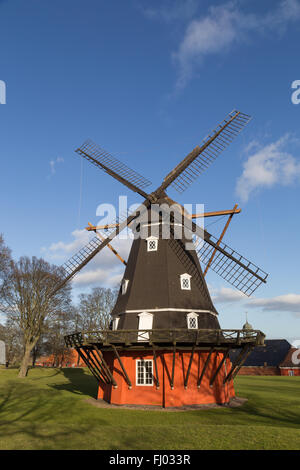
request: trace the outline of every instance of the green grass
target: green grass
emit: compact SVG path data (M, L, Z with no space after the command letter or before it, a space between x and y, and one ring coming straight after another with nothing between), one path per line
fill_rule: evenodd
M17 379L17 369L6 370L0 369L0 449L172 449L300 449L300 377L238 377L236 381L236 391L238 396L245 397L250 401L240 408L224 408L179 412L169 412L97 408L85 402L86 398L95 397L97 387L94 378L84 369L32 369L26 379Z

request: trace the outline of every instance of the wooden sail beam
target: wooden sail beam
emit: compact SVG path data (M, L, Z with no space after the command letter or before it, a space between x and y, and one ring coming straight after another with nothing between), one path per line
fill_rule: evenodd
M112 245L108 243L107 245L108 247L126 267L127 263L126 262L112 246ZM104 237L98 232L97 231L91 223L88 223L89 227L90 228L86 228L86 230L92 230L95 232L99 239L103 240L101 241L105 240L105 237ZM117 226L120 224L113 224L113 226Z
M207 212L196 214L192 214L187 217L190 218L211 217L229 215L233 214L237 214L241 212L241 208L236 208L236 209ZM89 223L89 226L85 228L87 231L106 230L104 229L115 228L119 226L119 224L117 223L113 224L99 225L95 226Z
M238 206L238 204L235 204L235 205L232 212L229 216L224 228L218 240L216 245L219 246L226 232L234 214ZM210 266L212 262L217 251L217 249L215 248L206 266L205 270L203 274L204 276L205 277Z
M105 225L93 226L90 222L88 226L84 228L88 231L95 231L99 229L105 229L114 228L119 226L119 223L111 224L107 224Z
M210 212L206 212L197 214L193 214L188 217L190 218L211 217L218 216L228 215L232 215L237 214L241 212L241 208L235 208L237 209L218 211ZM238 205L234 206L237 207L237 206Z

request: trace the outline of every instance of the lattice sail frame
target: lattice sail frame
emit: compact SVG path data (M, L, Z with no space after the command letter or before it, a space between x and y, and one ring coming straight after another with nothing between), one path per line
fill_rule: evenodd
M141 204L134 213L124 212L118 219L118 228L113 227L107 230L105 234L102 234L104 240L99 239L97 236L93 237L88 243L64 263L61 268L63 272L63 274L58 285L54 288L53 292L54 292L63 285L66 281L70 279L82 268L102 249L101 246L107 245L109 241L116 237L120 232L128 226L130 222L139 215L140 211L145 209L145 205Z
M221 152L227 148L227 147L249 122L252 118L247 114L234 110L206 137L203 140L199 146L199 148L205 147L201 152L176 178L170 185L178 192L181 193L191 184L207 169L210 164L214 162ZM174 170L175 172L180 169L181 162ZM165 178L167 179L169 175Z
M241 255L235 250L231 248L226 244L218 241L216 237L210 234L210 240L217 244L225 252L215 251L215 248L204 240L197 237L196 239L195 248L200 261L206 266L210 260L214 252L214 257L211 262L209 267L229 283L246 295L251 296L256 289L267 280L268 274L246 258ZM233 259L234 258L253 272L253 274L247 270Z
M134 185L143 188L147 187L152 184L150 181L114 157L108 152L103 149L92 141L89 139L83 143L83 145L76 150L77 153L89 161L97 167L104 170L106 169L100 168L101 164L105 165L107 167ZM100 166L95 163L98 162Z

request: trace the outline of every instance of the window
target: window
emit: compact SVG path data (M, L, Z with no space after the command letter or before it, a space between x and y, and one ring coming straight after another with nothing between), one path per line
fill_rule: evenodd
M180 279L181 287L182 290L191 290L191 275L190 275L187 273L180 275Z
M187 325L188 329L198 329L198 315L196 313L192 312L188 314L187 315Z
M153 384L153 361L151 360L137 360L136 363L136 385L141 385L152 386Z
M124 279L123 279L121 288L122 290L122 295L124 295L126 293L129 281L130 280Z
M147 242L147 251L149 252L153 251L157 251L158 247L158 238L153 236L146 238Z
M113 330L117 330L119 321L120 319L119 317L115 317L113 320L112 324L112 328Z
M152 330L153 322L153 314L147 312L143 312L139 314L138 313L139 320L138 329L141 330ZM149 333L146 331L140 331L138 335L138 341L148 341L149 339Z
M294 376L294 371L293 370L289 370L288 373L289 376Z

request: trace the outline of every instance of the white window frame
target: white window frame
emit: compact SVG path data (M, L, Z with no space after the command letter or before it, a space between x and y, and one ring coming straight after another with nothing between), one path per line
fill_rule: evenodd
M154 385L153 366L153 360L151 359L137 359L136 362L136 386L152 386ZM150 362L151 366L151 383L145 383L147 379L146 374L146 368L145 364ZM139 375L138 377L139 369L139 365L142 363L144 363L143 370L143 378L142 376L143 383L138 383L139 381Z
M288 376L294 376L294 370L290 369L288 371Z
M185 274L180 275L180 279L181 289L184 290L191 290L191 278L192 276L187 273L183 273ZM188 286L185 286L185 281L188 281Z
M147 244L147 252L153 252L158 250L158 238L154 236L151 236L146 238ZM153 245L154 243L154 247Z
M142 312L138 314L139 320L138 330L147 330L151 330L153 326L153 320L154 316L152 313L146 312ZM149 333L146 331L147 332L139 333L138 336L138 341L141 342L145 342L149 341ZM150 320L151 320L151 327L149 328L144 328L142 324L143 320L143 319Z
M194 312L191 312L187 314L187 325L188 329L198 329L198 317L199 315ZM190 325L190 321L191 319L195 319L196 325L195 327L191 327Z
M129 282L129 280L127 279L123 279L122 282L122 295L125 295L126 294Z
M116 317L113 319L112 328L113 330L117 330L119 321L120 319L120 317Z

